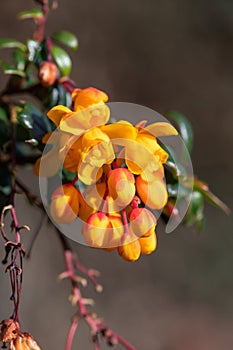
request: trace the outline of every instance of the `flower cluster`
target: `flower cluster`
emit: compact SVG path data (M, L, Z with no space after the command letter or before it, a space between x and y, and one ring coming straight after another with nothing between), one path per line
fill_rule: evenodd
M33 338L29 333L21 333L19 323L15 321L12 319L6 319L8 320L4 320L1 322L0 337L0 341L4 343L5 344L9 344L9 349L12 350L40 350L40 348L36 342Z
M164 171L163 164L167 161L168 155L157 141L157 136L176 135L177 131L168 123L159 122L146 126L145 120L135 126L124 120L109 124L110 111L106 103L109 97L103 92L91 87L84 89L75 89L72 94L73 102L73 110L61 105L53 107L48 113L48 117L58 128L52 133L45 135L43 142L52 146L50 150L39 159L35 166L36 175L49 177L55 175L62 166L66 171L73 172L75 176L72 182L63 184L54 191L51 198L50 213L55 222L62 224L68 224L72 222L78 217L83 221L82 233L87 244L92 247L102 248L109 251L116 249L123 258L129 261L136 261L141 254L149 254L156 249L156 237L155 233L156 219L149 209L156 210L163 208L167 201L167 191L164 179Z

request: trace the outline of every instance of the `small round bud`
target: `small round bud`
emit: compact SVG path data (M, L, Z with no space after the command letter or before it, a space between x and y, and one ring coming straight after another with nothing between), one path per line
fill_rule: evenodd
M56 80L58 76L58 69L56 65L52 62L45 61L40 64L38 76L40 81L43 86L47 87L53 85Z

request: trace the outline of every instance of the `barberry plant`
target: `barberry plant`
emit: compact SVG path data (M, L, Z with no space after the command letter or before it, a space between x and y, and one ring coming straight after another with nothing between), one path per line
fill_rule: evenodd
M98 280L98 271L86 267L79 261L66 236L67 230L73 225L77 236L72 238L90 247L111 252L115 251L126 261L137 261L141 254L151 254L157 248L156 227L159 220L166 223L171 219L178 224L183 219L183 225L194 225L197 230L201 230L204 219L204 200L211 202L228 214L229 208L210 191L207 184L185 170L185 160L191 154L193 145L193 131L188 119L179 112L169 111L164 119L147 122L143 117L135 124L133 120L123 119L116 121L106 93L93 87L79 88L70 77L72 66L71 57L62 47L66 46L73 51L78 49L78 41L75 35L67 31L61 31L45 36L45 25L50 11L55 9L58 4L54 1L44 0L33 0L38 7L18 13L19 20L32 19L35 23L35 31L30 39L23 42L10 38L0 39L0 48L12 50L12 63L0 60L0 65L8 78L7 83L0 93L0 188L1 225L0 229L5 249L5 256L1 262L6 265L5 271L9 276L13 309L11 315L2 315L0 339L4 347L13 350L39 350L40 347L30 334L21 331L19 316L19 310L23 279L23 261L30 252L26 252L21 241L21 231L31 229L26 225L19 226L15 196L22 195L28 199L28 203L47 215L54 224L51 228L57 235L63 249L66 270L59 275L59 279L69 278L72 290L70 301L76 308L67 338L65 350L71 349L74 336L80 321L84 320L90 328L91 340L95 349L100 349L100 340L105 341L108 346L120 344L124 349L132 350L136 348L106 325L91 309L94 301L83 296L83 290L89 281L99 293L103 289ZM19 166L31 165L31 172L40 179L41 199L19 178L17 170ZM172 148L164 141L164 137L180 139L185 151L179 162ZM47 191L45 196L43 190L44 183Z

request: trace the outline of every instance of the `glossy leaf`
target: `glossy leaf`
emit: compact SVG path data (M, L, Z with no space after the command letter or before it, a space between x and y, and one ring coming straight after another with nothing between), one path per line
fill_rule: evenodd
M191 153L193 148L193 138L194 140L193 130L191 124L187 118L179 112L172 110L173 111L168 111L165 115L169 120L169 121L173 122L173 123L179 132L189 152Z
M29 10L20 12L19 14L18 12L17 18L21 20L25 19L29 19L32 18L32 19L37 20L43 17L43 12L40 10L36 8Z
M0 48L18 48L25 52L27 49L27 47L22 43L14 39L10 38L1 38L0 41Z
M30 102L26 102L23 108L19 114L18 115L18 119L20 118L19 122L30 132L29 134L25 135L24 141L25 141L32 139L37 139L40 143L43 137L46 133L51 131L51 127L48 119L35 105Z
M78 48L78 41L76 36L72 33L68 31L61 31L54 33L51 37L52 40L63 44L74 50L77 50Z
M55 45L53 45L52 48L52 54L53 58L59 69L62 75L63 76L67 76L70 74L72 67L72 62L70 56L61 48Z
M27 114L27 110L23 109L18 115L17 121L18 119L18 121L24 128L29 129L33 129L33 120L30 114Z
M33 62L37 65L39 65L42 61L47 60L48 53L47 50L47 46L45 41L40 42L31 39L27 41L27 45L29 54L28 57L29 61Z

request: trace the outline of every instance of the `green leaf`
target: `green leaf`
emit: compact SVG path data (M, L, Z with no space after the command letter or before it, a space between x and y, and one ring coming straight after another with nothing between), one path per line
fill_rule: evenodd
M10 38L1 38L0 41L0 48L18 48L22 50L24 52L26 52L27 48L24 44L14 39Z
M187 118L185 116L178 112L173 110L169 111L164 115L170 120L170 121L174 123L180 134L190 154L192 152L193 146L193 141L194 137L193 134L193 130L191 124Z
M20 12L19 14L18 12L17 18L21 20L25 19L29 19L31 18L35 20L39 19L43 17L43 12L40 10L36 8L29 10Z
M8 125L9 123L8 115L5 109L1 107L0 108L0 121L4 122L3 123Z
M77 50L78 48L78 41L76 36L72 33L68 31L61 31L57 32L56 31L53 35L52 33L51 39L60 43L61 43L74 50Z
M13 53L13 57L15 64L15 65L18 71L19 70L24 71L26 63L26 58L24 52L21 51L23 50L19 50L21 49L16 48Z
M188 225L195 225L196 229L199 231L202 229L204 221L204 199L203 194L198 191L193 191L189 208L185 217L185 221L184 222Z
M59 69L62 75L63 76L67 76L70 74L72 67L72 62L70 56L61 48L55 45L53 45L52 48L52 54L53 58Z
M0 61L0 65L2 68L5 74L14 75L20 76L21 77L25 77L25 73L22 71L17 69L13 66L8 64L8 63L4 61Z
M26 109L24 109L18 114L18 118L17 119L20 124L25 128L28 130L29 129L33 129L33 120L30 114L28 114Z

